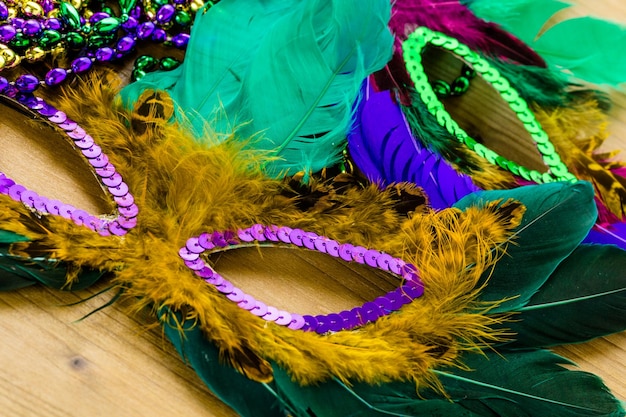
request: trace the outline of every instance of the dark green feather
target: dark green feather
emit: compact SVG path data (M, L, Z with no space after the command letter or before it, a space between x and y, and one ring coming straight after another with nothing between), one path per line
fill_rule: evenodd
M499 306L494 312L517 310L525 305L565 258L569 256L581 242L595 222L597 214L593 188L589 183L581 181L574 183L561 182L521 187L509 190L498 190L482 191L470 194L459 201L454 206L463 209L473 205L482 206L491 201L514 199L525 205L527 209L521 224L515 231L514 237L506 249L506 254L498 261L489 278L488 284L481 295L481 300L494 301L515 297Z
M572 417L593 416L624 417L624 408L597 376L584 372L567 370L563 365L571 365L571 362L547 350L510 352L503 356L494 352L488 352L484 355L467 355L463 362L472 370L468 371L457 370L436 372L451 399L484 416L503 417L524 417L547 416ZM430 398L433 394L426 394L424 398Z
M248 379L231 367L221 362L219 358L219 351L215 345L207 341L199 327L188 320L183 322L181 314L170 312L164 308L159 311L159 317L166 335L174 345L182 358L192 367L211 391L240 415L246 417L271 417L285 415L281 413L281 406L277 397L273 395L271 387Z
M11 243L28 241L29 239L21 235L5 230L0 230L0 291L14 290L39 283L55 289L80 290L90 286L103 276L102 271L92 270L81 270L78 281L73 282L71 286L67 286L67 277L71 266L66 263L43 258L27 258L9 254Z
M514 318L520 320L506 325L518 334L516 341L507 345L507 348L541 347L586 341L590 339L625 330L626 326L626 251L614 246L582 245L564 260L541 288L521 310L519 315Z

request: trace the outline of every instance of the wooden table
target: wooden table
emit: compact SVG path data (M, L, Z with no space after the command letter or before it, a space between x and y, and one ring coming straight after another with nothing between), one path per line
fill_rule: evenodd
M105 288L105 282L87 291L68 293L50 290L37 286L8 293L0 293L0 410L2 415L60 417L77 416L191 416L234 416L233 412L212 396L193 371L184 365L173 348L157 329L146 329L144 317L128 315L123 304L116 304L80 322L82 317L108 301L110 294L104 294L73 306L69 306ZM600 375L619 398L626 399L626 332L583 344L556 349L559 353L574 360L584 369ZM583 2L568 13L591 13L626 23L626 4L620 0L597 0L593 2ZM615 94L611 128L612 134L606 148L626 148L626 95Z

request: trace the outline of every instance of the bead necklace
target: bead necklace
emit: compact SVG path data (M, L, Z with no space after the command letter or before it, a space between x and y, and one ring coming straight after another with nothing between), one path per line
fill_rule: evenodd
M540 125L526 102L502 75L484 59L456 39L424 27L419 27L411 34L403 44L404 58L407 70L422 101L429 111L446 130L478 155L491 163L518 175L528 181L539 183L558 181L573 181L577 178L570 172L556 151L547 134ZM471 70L487 81L500 95L514 112L535 143L545 164L550 169L545 173L527 168L507 159L470 137L447 112L430 84L422 63L422 51L428 44L450 51L462 59L467 65L471 66Z
M189 239L179 253L186 266L241 308L267 321L288 327L294 330L313 331L320 334L348 330L365 325L393 312L423 295L424 287L415 266L385 253L347 243L341 244L331 239L298 229L268 225L256 224L245 229L209 232ZM201 256L204 252L213 252L226 250L231 247L256 242L268 242L272 244L287 244L330 255L348 262L356 262L391 273L401 278L402 284L397 289L353 309L325 315L302 315L291 313L269 306L247 294L217 273Z
M146 3L145 9L135 4L135 0L120 0L121 17L115 17L112 10L103 4L98 11L83 8L81 16L77 8L66 2L61 2L58 9L53 9L49 6L39 6L38 12L33 12L34 6L29 9L29 13L24 12L15 17L8 17L18 12L7 7L5 3L0 2L0 20L6 20L0 29L0 51L0 69L16 67L24 58L29 62L41 61L48 55L67 50L71 51L80 50L79 56L71 61L69 68L51 68L41 80L31 74L27 74L16 80L25 92L31 92L40 86L56 86L66 81L71 74L82 74L93 68L95 63L104 63L123 59L136 49L137 42L150 41L184 50L189 40L189 29L193 20L193 13L205 4L200 0L195 0L188 4L186 0L174 0L174 4L160 2ZM132 80L140 79L147 72L158 69L169 70L176 68L181 63L173 57L167 57L160 60L145 55L136 61L132 74ZM173 28L179 28L180 32L172 35L168 31ZM44 11L49 15L55 17L45 18L41 17ZM216 2L209 2L207 6L211 6Z
M46 102L42 98L20 92L17 86L8 82L4 77L0 77L0 97L6 98L20 109L36 116L54 127L70 139L74 149L87 161L94 171L105 191L109 193L116 205L116 213L111 216L96 216L72 206L56 200L49 199L25 188L0 171L0 194L8 195L12 199L22 203L40 215L49 215L60 216L70 220L79 225L87 227L103 236L114 235L120 236L125 234L137 224L138 208L128 187L107 156L88 134L74 121L68 118L67 115Z

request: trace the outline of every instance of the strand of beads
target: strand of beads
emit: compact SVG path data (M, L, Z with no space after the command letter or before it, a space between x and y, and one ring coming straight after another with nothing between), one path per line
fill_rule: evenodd
M71 74L82 74L93 68L94 64L121 60L132 53L139 42L149 41L184 50L189 40L189 30L192 24L195 11L205 4L200 0L194 0L190 3L185 0L173 0L173 4L159 0L160 3L149 3L146 11L142 5L136 5L134 0L119 0L120 17L115 16L112 9L103 3L96 10L83 7L79 0L74 0L79 4L78 8L67 2L61 2L58 9L54 9L47 3L42 6L35 3L31 9L39 8L36 13L15 16L22 8L17 11L0 2L0 21L4 16L5 24L0 29L0 59L0 70L17 66L25 57L29 63L43 60L46 56L58 54L63 51L78 53L67 68L58 67L50 70L37 84L44 86L56 86L66 81ZM148 71L154 69L171 70L181 63L174 58L168 57L163 59L155 66L150 57L135 64L133 79L138 79ZM33 74L27 77L28 85L33 85ZM49 17L41 17L44 13ZM160 6L155 9L154 4ZM209 6L215 3L210 1Z
M288 327L294 330L314 331L320 334L348 330L365 325L393 312L423 295L424 287L415 266L385 253L347 243L341 244L332 239L299 229L269 225L256 224L248 228L232 231L204 233L189 239L179 253L186 266L241 308L267 321ZM302 315L291 313L269 306L247 294L217 273L201 256L204 252L224 250L230 247L254 242L264 242L293 245L322 253L351 262L356 262L394 274L401 279L402 283L397 289L353 309L325 315Z
M24 187L0 172L0 194L8 195L12 199L22 203L38 213L64 217L79 225L87 227L103 236L113 235L122 236L137 225L138 208L128 186L105 154L90 135L75 122L67 117L67 115L46 102L42 98L20 91L20 86L8 82L0 76L0 96L7 97L13 102L47 122L70 139L73 146L92 168L103 187L111 196L116 205L116 214L100 217L57 200L50 199Z

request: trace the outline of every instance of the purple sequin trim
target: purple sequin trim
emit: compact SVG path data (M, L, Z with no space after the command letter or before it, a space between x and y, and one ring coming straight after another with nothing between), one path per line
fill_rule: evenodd
M100 181L112 195L117 205L117 216L113 219L104 219L93 215L69 205L41 196L17 183L0 171L0 194L4 194L40 213L60 216L71 220L76 224L87 227L103 236L114 235L123 235L135 226L138 209L134 203L134 199L128 190L128 186L124 183L120 174L115 171L115 167L109 162L107 157L89 135L75 122L68 118L66 114L58 110L40 98L35 96L18 94L15 99L19 103L61 130L71 139L74 146L93 168Z
M365 325L393 312L424 294L424 286L415 266L382 252L353 245L348 243L340 244L331 239L298 229L268 225L256 224L248 228L231 231L205 233L187 240L186 245L179 250L179 255L190 269L240 307L265 320L297 330L314 331L320 334L348 330ZM351 262L361 263L399 276L403 283L399 288L353 309L326 315L302 315L291 313L269 306L247 294L222 277L201 258L201 254L221 248L257 241L267 241L290 244L327 254Z

